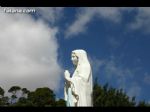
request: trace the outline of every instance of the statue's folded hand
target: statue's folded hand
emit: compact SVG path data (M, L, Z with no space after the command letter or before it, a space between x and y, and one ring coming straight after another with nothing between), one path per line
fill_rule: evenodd
M66 79L70 78L70 74L68 70L65 70L64 74Z

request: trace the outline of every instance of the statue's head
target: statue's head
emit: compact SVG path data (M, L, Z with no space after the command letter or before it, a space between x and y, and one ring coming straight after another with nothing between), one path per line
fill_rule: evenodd
M73 50L71 55L71 59L74 65L76 66L82 63L86 62L87 63L88 62L87 55L86 51L81 49L76 49L78 50Z
M78 62L78 58L74 52L72 52L71 57L71 59L74 65L77 66Z

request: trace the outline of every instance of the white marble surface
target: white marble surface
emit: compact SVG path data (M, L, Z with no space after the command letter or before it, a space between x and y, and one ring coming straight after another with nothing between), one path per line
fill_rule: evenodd
M68 70L65 70L64 75L65 79L64 96L67 103L67 106L85 106L93 106L92 101L93 84L92 77L92 73L91 66L88 59L86 51L81 49L76 50L72 51L71 58L72 61L75 67L74 73L73 74L71 78Z

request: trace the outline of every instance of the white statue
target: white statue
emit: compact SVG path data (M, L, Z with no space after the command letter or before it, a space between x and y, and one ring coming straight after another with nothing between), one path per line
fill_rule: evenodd
M65 99L67 103L67 106L93 106L92 101L92 92L93 88L92 79L92 72L90 64L87 57L87 53L83 50L79 49L81 50L76 50L72 51L71 58L72 61L75 67L75 70L71 78L68 70L65 70L65 74L64 72L65 78L66 83L65 81L64 93Z

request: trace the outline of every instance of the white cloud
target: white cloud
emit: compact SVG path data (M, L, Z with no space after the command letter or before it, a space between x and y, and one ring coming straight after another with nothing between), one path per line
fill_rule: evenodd
M6 90L8 90L11 86L15 85L19 85L19 86L28 88L28 89L32 90L39 87L47 86L52 89L56 89L55 90L59 89L60 74L62 71L62 67L61 69L60 65L57 60L58 53L57 51L58 47L59 47L57 42L56 35L58 33L58 29L55 27L56 28L51 28L41 20L39 19L36 21L30 16L27 14L12 14L0 13L0 24L1 22L0 29L0 86Z
M144 81L146 84L150 84L150 75L146 72L144 75Z
M65 8L61 7L39 7L35 8L36 10L37 15L38 15L46 21L53 23L59 20L63 15L63 9Z
M127 10L127 11L131 8L124 8L108 7L90 7L86 8L80 8L80 9L77 14L76 20L70 25L66 31L66 38L69 38L79 34L80 33L82 33L86 31L88 23L96 17L105 19L111 21L115 23L119 23L121 20L121 15L122 17L121 11Z
M118 63L118 58L116 61L116 58L112 56L108 61L108 59L103 60L103 65L101 66L104 66L104 69L106 77L108 81L111 80L113 79L111 78L115 78L115 80L114 80L118 87L120 90L121 88L131 97L135 96L138 97L141 93L141 89L142 89L136 82L136 80L133 80L134 78L135 73L139 70L136 68L132 69L130 68L126 68L123 66L121 65L123 64ZM129 81L131 78L133 82L128 83L130 82Z
M0 8L0 11L3 12L9 10L9 9L16 10L22 9L23 10L35 10L35 12L33 11L32 13L32 11L29 13L27 14L30 14L37 18L43 19L44 21L52 24L52 25L58 21L63 15L64 14L63 12L64 8L62 7L7 7L3 8Z
M134 83L129 87L131 88L128 88L127 94L131 97L136 96L136 97L140 96L141 92L141 88L138 84Z
M121 41L113 37L110 37L108 40L108 44L109 44L111 48L116 48L120 46L121 42Z
M135 18L135 21L133 23L129 24L129 27L134 30L136 30L141 28L145 29L142 31L149 32L150 32L150 26L149 28L150 20L150 8L148 7L138 7L140 8L136 8L137 12L137 14Z
M94 76L95 75L100 74L98 73L100 69L104 64L104 60L99 60L98 58L89 56L88 58L92 68L92 72Z
M134 72L137 70L131 70L133 69L123 67L121 64L117 63L117 62L116 58L112 56L110 59L100 59L93 57L90 56L89 59L91 63L93 72L93 75L98 73L99 76L100 74L102 78L102 70L104 73L103 75L106 75L106 77L108 81L112 80L112 78L114 78L117 80L113 80L118 86L118 88L126 89L127 88L127 84L126 86L128 78L133 78L134 74Z
M129 68L126 68L121 65L120 66L119 59L113 56L112 55L108 61L107 59L105 63L106 67L106 71L108 71L108 73L113 74L115 74L119 76L125 74L131 75L131 70L130 72Z
M65 38L70 38L74 37L79 34L81 33L85 33L88 27L88 24L93 20L96 18L101 19L108 20L114 23L119 23L123 20L124 14L125 11L132 16L133 20L130 22L127 21L127 30L131 30L132 31L140 29L144 29L142 31L145 33L150 33L150 26L149 28L150 20L150 8L148 7L139 7L135 8L131 7L126 8L122 7L91 7L88 7L84 8L79 8L81 9L77 10L77 13L75 21L71 24L70 25L67 29L65 33ZM137 12L134 14L128 12L133 12L133 11Z
M66 38L70 37L72 35L77 35L82 32L84 32L86 28L86 24L92 19L94 12L93 14L93 10L89 10L89 8L86 9L88 10L83 10L80 14L79 12L77 16L77 20L75 20L75 22L69 26L69 27L66 32Z
M121 88L125 89L126 87L127 80L128 78L132 78L133 76L133 70L132 70L128 68L126 68L119 64L117 64L116 59L113 58L115 57L111 58L110 60L106 60L105 65L105 72L107 76L108 79L110 79L114 77L115 77L117 81L116 82L119 88Z
M136 71L137 73L136 67L135 69L127 68L123 67L122 65L118 63L118 59L117 61L116 58L112 56L111 57L110 59L99 59L94 57L94 58L90 56L90 61L93 68L94 73L95 71L100 72L99 74L100 76L102 69L104 72L103 76L104 75L106 75L107 80L112 82L112 81L116 83L117 84L117 88L121 89L122 88L124 92L128 93L127 94L130 98L134 96L138 97L139 96L140 96L142 88L137 84L135 80L131 80L134 82L130 82L128 81L132 78L133 79L135 78L133 77L135 73ZM146 77L146 79L148 82L149 80L147 80L150 77ZM100 67L104 66L103 67L103 68ZM113 77L113 81L112 79ZM102 75L101 76L102 78Z

